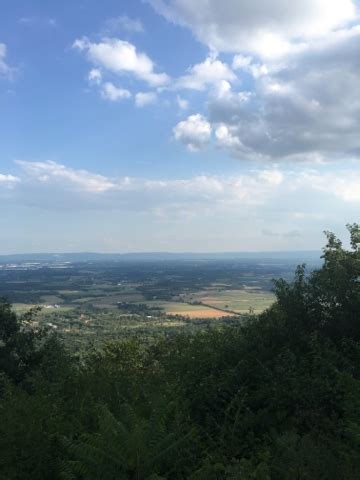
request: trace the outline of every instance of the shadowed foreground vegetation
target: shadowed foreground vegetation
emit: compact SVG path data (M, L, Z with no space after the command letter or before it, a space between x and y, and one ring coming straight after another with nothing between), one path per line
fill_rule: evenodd
M358 225L349 226L352 248L347 251L333 234L328 233L323 268L308 275L302 265L297 269L293 282L277 281L275 285L276 303L259 316L252 316L240 325L208 330L192 335L177 335L149 342L138 338L104 344L103 349L91 349L78 356L70 355L57 338L32 325L33 311L19 319L4 300L0 306L0 479L104 479L182 479L205 480L219 479L262 480L325 479L348 480L360 478L360 230Z

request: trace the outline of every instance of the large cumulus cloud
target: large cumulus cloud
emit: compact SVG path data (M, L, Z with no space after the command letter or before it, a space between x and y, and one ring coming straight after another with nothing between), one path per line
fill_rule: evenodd
M254 51L264 54L274 54L281 53L288 48L288 42L295 41L301 37L311 37L326 33L350 20L354 19L356 15L356 9L353 0L274 0L270 1L256 0L148 0L158 12L172 22L189 27L201 42L216 50L233 52L244 51Z
M228 148L237 156L275 159L288 158L329 160L339 158L358 157L360 150L360 84L358 80L360 75L360 28L356 26L350 29L335 32L322 39L314 41L300 50L284 57L281 62L269 62L261 75L256 74L259 70L258 66L243 62L242 72L252 74L254 83L252 91L246 95L230 91L222 95L213 95L209 101L209 122L217 127L217 139L220 146Z
M216 146L241 159L280 160L309 160L318 162L336 159L358 158L360 153L360 81L360 27L356 3L351 0L274 0L268 3L261 0L197 0L149 0L155 9L170 21L189 28L199 40L213 50L211 58L227 69L226 74L218 75L214 83L201 82L202 88L209 87L209 95L202 108L192 112L175 127L174 132L182 131L184 126L191 126L192 118L200 118L208 127L207 142L196 142L196 150L209 145L211 137ZM178 140L191 147L194 143L189 141L189 137L198 137L196 129L188 128L187 135L175 135ZM231 52L235 53L231 68L220 57Z

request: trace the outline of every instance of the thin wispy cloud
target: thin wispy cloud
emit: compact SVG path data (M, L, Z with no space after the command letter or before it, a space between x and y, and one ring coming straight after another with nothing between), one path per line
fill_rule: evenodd
M33 27L48 27L53 28L58 26L58 24L55 18L42 17L36 16L26 16L18 18L18 22L19 24L24 26Z
M307 190L338 198L347 203L360 203L360 173L353 170L339 170L335 173L327 173L323 167L316 170L307 168L292 170L277 167L256 169L247 173L230 176L224 175L199 175L187 178L169 179L164 178L154 179L127 176L123 177L111 177L81 169L75 169L53 161L37 162L18 160L14 163L21 169L16 175L10 174L0 174L0 185L5 187L11 185L21 189L23 185L33 185L37 190L57 185L60 190L97 196L109 193L112 199L114 192L136 193L143 192L156 192L166 194L164 198L157 200L167 202L171 196L178 195L177 202L180 197L186 198L190 201L203 198L210 204L214 205L218 202L232 204L238 202L250 205L261 205L272 196L283 195L291 195L295 192Z
M126 15L121 15L116 17L112 18L106 20L104 24L103 33L106 35L120 34L124 32L135 33L143 33L145 30L144 26L140 19L131 18Z
M0 43L0 76L6 77L10 77L11 74L13 70L8 64L7 61L7 47L4 43Z

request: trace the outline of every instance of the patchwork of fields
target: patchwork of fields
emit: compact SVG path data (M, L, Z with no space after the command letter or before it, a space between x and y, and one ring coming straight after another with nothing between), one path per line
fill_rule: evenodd
M180 295L177 301L172 300L166 301L147 300L142 294L137 291L135 286L131 289L127 287L118 287L114 290L107 285L97 286L96 292L75 290L59 291L59 295L44 295L39 298L39 302L33 303L15 303L14 307L19 313L23 313L32 307L41 306L45 315L52 312L63 313L80 308L87 309L119 310L124 303L129 303L135 306L139 304L144 305L150 309L156 309L168 315L175 315L186 316L190 318L221 318L237 314L260 313L271 305L274 299L273 294L265 291L252 289L232 290L211 289L187 294ZM138 315L134 311L133 315Z
M36 306L42 307L34 321L56 331L75 347L89 341L96 342L124 335L151 335L166 334L179 330L195 331L201 328L242 321L244 315L261 313L273 303L272 278L289 278L294 270L294 264L267 264L263 262L220 261L184 262L106 263L85 262L52 268L48 265L37 265L34 269L26 267L11 268L1 267L0 272L0 296L5 296L12 302L17 312L21 314Z

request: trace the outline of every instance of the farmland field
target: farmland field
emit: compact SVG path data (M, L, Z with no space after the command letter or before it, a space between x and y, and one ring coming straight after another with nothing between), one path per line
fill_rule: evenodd
M167 302L160 305L167 315L180 315L188 317L193 319L208 318L221 318L234 315L229 312L229 313L201 305L193 305L184 303L174 302Z
M242 290L207 290L193 294L189 297L191 302L201 302L201 304L233 312L242 314L251 312L256 313L260 313L270 306L274 300L274 296L271 292L258 289L250 288L245 286Z
M33 307L40 306L42 310L37 313L34 321L55 331L76 348L87 342L96 342L121 336L136 335L150 336L170 333L179 329L190 332L209 326L216 326L243 321L244 315L257 314L270 306L274 301L272 278L290 278L296 265L294 261L275 262L253 260L160 261L132 262L46 262L33 264L13 263L9 265L0 262L0 295L9 299L18 313L23 314Z

